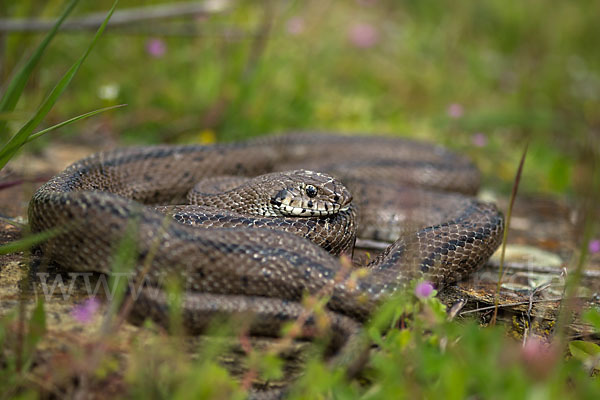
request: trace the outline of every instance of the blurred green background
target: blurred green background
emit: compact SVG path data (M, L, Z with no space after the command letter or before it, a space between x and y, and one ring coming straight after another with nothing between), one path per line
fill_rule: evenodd
M148 22L107 31L45 123L50 125L99 107L123 103L129 105L72 125L27 146L33 151L51 140L102 142L108 138L115 143L186 143L236 140L267 133L297 129L378 132L403 135L438 142L470 155L484 172L486 186L508 192L526 139L532 140L522 183L523 191L550 193L575 193L597 161L600 135L600 30L598 1L521 1L492 0L480 1L401 0L303 1L250 1L211 1L213 11L207 15ZM54 84L85 49L94 31L62 31L48 50L14 113L5 117L14 131L26 120ZM11 73L40 40L43 33L0 33L1 79L5 84ZM0 4L1 18L50 18L59 15L65 2L57 0L19 0ZM82 1L69 20L111 8L112 0ZM156 5L177 5L166 1L121 1L118 10Z

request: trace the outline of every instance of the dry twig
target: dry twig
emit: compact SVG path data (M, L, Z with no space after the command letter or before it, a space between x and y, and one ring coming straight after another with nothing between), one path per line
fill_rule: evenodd
M224 11L230 4L230 0L209 0L202 2L186 2L126 9L114 12L108 25L109 28L121 27L156 20L211 15ZM43 19L19 19L1 18L0 23L0 32L41 32L50 30L56 21ZM104 12L100 13L94 13L64 22L60 29L64 31L95 30L101 25L106 16Z

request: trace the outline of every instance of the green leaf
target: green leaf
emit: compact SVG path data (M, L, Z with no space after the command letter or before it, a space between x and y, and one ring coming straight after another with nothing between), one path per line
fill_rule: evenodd
M437 319L437 322L440 323L447 319L447 309L446 305L441 302L437 297L431 297L425 300L425 302L429 308L433 313ZM437 291L434 291L434 296L437 296Z
M370 340L381 347L385 346L384 345L384 341L381 332L382 331L375 326L372 326L367 329L367 333Z
M258 363L260 372L260 376L264 379L269 380L275 380L283 378L283 369L284 363L282 359L278 356L272 353L264 353L260 354L260 358Z
M170 334L177 335L183 333L183 310L182 312L183 296L182 283L175 277L168 277L166 288L167 297L169 300L168 304L169 324Z
M592 357L596 356L600 354L600 346L592 342L582 341L577 340L569 342L569 349L572 355L577 359L583 362L587 361Z
M30 364L32 360L32 355L34 352L37 345L46 333L46 318L45 314L43 296L39 296L37 304L33 311L30 319L28 325L27 335L25 339L25 350L26 364ZM28 370L30 366L26 365L24 370Z
M38 63L47 47L58 31L59 28L67 17L75 7L79 0L71 0L52 28L39 45L27 62L23 66L14 76L9 83L5 92L0 101L0 113L4 113L13 111L33 70ZM0 135L4 132L6 125L6 121L0 121Z
M583 320L590 323L594 326L596 333L600 333L600 311L595 308L591 308L593 309L586 310L583 315Z
M6 339L7 339L9 327L13 322L16 318L16 310L11 310L5 315L0 318L0 354L2 354L2 349L4 349Z
M30 344L37 343L46 332L46 320L44 306L43 296L39 296L37 304L32 313L28 326L28 340Z
M551 189L555 191L564 192L568 188L571 183L572 171L572 164L569 159L564 158L560 158L553 161L548 172L548 178Z
M139 218L134 217L129 221L124 233L117 246L112 264L109 285L111 291L110 306L103 323L102 331L107 334L113 326L114 316L116 316L121 305L129 284L131 275L136 266L137 258L137 245Z
M9 141L0 151L0 168L1 170L14 155L21 146L27 142L30 135L48 113L65 90L95 45L103 32L119 1L115 0L104 21L97 31L92 41L84 53L80 58L66 73L52 90L48 96L42 103L38 110L34 115Z

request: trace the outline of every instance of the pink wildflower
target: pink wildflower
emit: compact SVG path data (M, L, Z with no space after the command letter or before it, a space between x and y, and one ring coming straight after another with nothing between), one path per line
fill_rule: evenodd
M416 286L415 291L415 295L420 298L426 298L430 297L434 290L433 286L430 282L426 281L422 282L421 282Z
M359 48L368 48L374 46L379 40L379 32L373 25L364 23L357 23L352 26L348 32L348 36L351 43L355 46Z
M448 106L447 111L447 115L452 118L455 119L462 117L464 113L464 109L462 105L457 103L453 103Z
M286 27L287 32L291 35L296 36L301 35L305 30L305 22L303 18L299 16L298 16L290 18L287 22Z
M551 343L546 343L535 337L529 338L521 349L521 359L525 366L528 373L535 379L541 380L547 377L555 366L560 354L558 346Z
M588 249L590 253L596 253L600 252L600 239L593 239L595 240L591 240L588 245Z
M488 140L486 135L482 133L474 133L476 134L472 135L471 140L472 144L477 147L485 147L487 144Z
M153 38L146 41L146 50L149 55L155 58L160 58L165 54L167 49L166 44L162 39Z
M85 324L90 322L93 318L95 314L98 310L100 306L99 301L95 297L91 297L81 304L74 307L71 312L71 316L76 320L81 323Z

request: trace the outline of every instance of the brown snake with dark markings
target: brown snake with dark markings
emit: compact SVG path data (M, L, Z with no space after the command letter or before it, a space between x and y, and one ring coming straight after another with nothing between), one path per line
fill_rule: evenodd
M29 207L29 220L34 233L62 226L64 230L41 246L45 256L67 269L109 273L116 250L128 231L135 227L139 271L147 257L151 262L147 278L158 285L169 275L178 275L186 285L183 310L185 327L193 333L204 329L211 316L244 312L255 313L251 333L277 335L282 323L297 318L304 310L298 303L305 294L329 293L329 315L341 342L356 326L355 320L364 321L380 301L412 279L425 278L439 288L468 275L484 263L500 243L504 219L494 206L464 195L476 193L480 175L469 161L437 146L397 138L290 134L231 144L208 146L163 146L128 148L95 154L74 164L42 186L34 195ZM355 216L358 212L358 236L395 242L369 264L369 273L347 280L350 273L333 254L348 253L354 239ZM191 187L204 179L219 176L250 176L304 168L330 175L301 171L247 181L224 177L198 189L209 193L205 204L188 208L151 205L182 204ZM133 314L166 322L165 299L161 291L144 290L138 299ZM165 223L163 212L184 223ZM241 206L250 206L259 216L249 216ZM224 205L229 212L205 207ZM270 216L282 212L284 223ZM210 191L221 184L225 194ZM256 189L252 182L263 181L263 189ZM331 179L335 175L348 189ZM209 230L186 224L209 226Z

